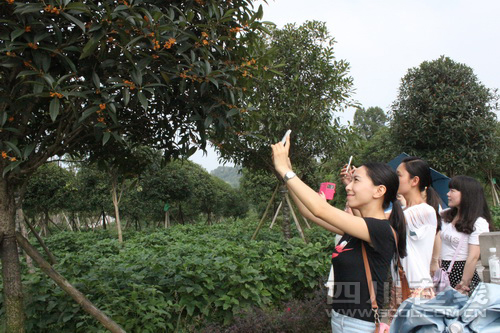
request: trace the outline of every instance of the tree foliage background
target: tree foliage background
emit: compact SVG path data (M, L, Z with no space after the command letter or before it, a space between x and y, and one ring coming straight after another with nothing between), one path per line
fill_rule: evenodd
M409 69L406 75L402 79L397 100L393 103L391 124L392 134L395 140L406 153L424 158L437 170L441 170L449 176L459 174L474 173L479 165L486 163L491 157L494 151L498 149L495 138L496 119L494 111L498 109L498 96L495 91L484 86L478 79L471 68L464 64L458 63L447 57L443 56L436 60L423 62L419 67Z
M281 139L287 129L291 129L291 160L303 176L308 177L317 165L313 160L331 157L339 147L346 129L341 127L332 112L343 110L350 102L350 95L352 91L352 79L349 75L349 63L344 60L336 59L333 46L335 41L328 31L324 22L310 21L302 25L288 24L282 29L272 29L270 36L262 38L262 43L270 49L271 63L262 79L250 92L246 105L257 110L245 113L236 135L228 135L224 141L218 143L222 158L252 169L273 170L270 155L269 145Z

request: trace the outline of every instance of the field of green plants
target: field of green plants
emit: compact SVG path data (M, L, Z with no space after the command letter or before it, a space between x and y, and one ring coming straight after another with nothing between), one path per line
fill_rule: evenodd
M98 307L129 332L202 331L206 326L229 327L243 310L265 309L266 313L292 310L287 302L305 299L316 293L327 277L334 236L317 228L306 230L307 244L297 237L285 242L279 227L269 230L266 226L260 233L257 241L249 240L257 224L255 217L236 221L228 221L210 226L198 224L190 225L177 225L171 228L125 233L123 247L111 231L61 232L46 239L46 243L59 261L55 268ZM25 262L23 262L23 280L28 332L105 332L104 328L86 313L42 272L36 267L34 273L29 273ZM0 310L3 301L0 294Z

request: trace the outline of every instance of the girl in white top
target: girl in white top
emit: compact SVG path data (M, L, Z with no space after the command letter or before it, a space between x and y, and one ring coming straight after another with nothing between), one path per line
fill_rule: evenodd
M480 255L479 235L484 232L489 232L490 228L491 216L488 208L483 189L480 183L473 178L465 176L456 176L451 179L449 184L448 201L449 209L443 211L441 215L443 219L443 225L441 233L442 246L441 251L441 268L448 269L458 247L458 250L453 267L450 274L450 285L461 293L465 294L472 293L475 288L481 281L475 269L478 260ZM462 239L462 243L459 248L459 245Z
M417 157L409 157L404 159L397 169L399 180L398 194L402 195L407 204L404 213L407 226L407 256L400 259L407 278L412 297L417 296L426 299L435 297L430 269L436 232L440 229L440 217L438 212L440 200L438 194L431 188L432 182L430 168L427 162ZM398 282L394 284L391 292L390 313L389 318L402 303L402 295L397 275L393 270L393 280Z

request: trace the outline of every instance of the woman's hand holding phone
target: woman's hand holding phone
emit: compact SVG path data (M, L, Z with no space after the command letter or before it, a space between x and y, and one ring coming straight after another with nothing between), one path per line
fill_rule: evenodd
M272 149L272 154L274 166L276 171L282 176L288 171L292 171L291 163L289 158L290 138L290 134L288 130L282 141L279 142L273 145L271 145ZM288 144L283 143L284 140Z
M352 175L356 168L354 166L350 166L349 168L350 170L347 169L348 165L349 164L347 164L343 166L340 173L341 179L344 185L348 185L352 180Z

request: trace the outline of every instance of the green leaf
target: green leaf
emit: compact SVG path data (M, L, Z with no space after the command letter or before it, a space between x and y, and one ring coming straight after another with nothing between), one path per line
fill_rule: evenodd
M22 162L23 161L14 161L16 162L9 163L4 169L2 176L5 177L6 174L12 170L13 170L19 166Z
M3 143L9 147L15 154L16 156L20 158L22 156L20 151L16 145L16 144L13 143L9 141L3 141Z
M130 93L129 88L125 88L124 90L123 88L123 100L124 106L128 105L128 104L130 100Z
M99 43L101 38L103 37L105 33L104 31L100 31L100 32L91 38L86 44L83 49L81 54L80 59L83 59L89 56L95 50Z
M207 77L211 72L211 68L210 64L206 59L205 62L205 73Z
M8 119L7 112L3 111L2 111L0 119L0 126L3 127L7 120Z
M65 12L61 12L61 15L67 19L74 23L84 32L85 32L85 24L81 21L73 16L68 14Z
M97 89L100 89L101 85L99 77L95 71L92 72L92 76L93 82L94 84Z
M90 13L90 12L87 6L84 4L80 2L70 2L65 7L66 10L70 10L88 13ZM65 2L69 2L70 0L65 0Z
M60 105L60 103L59 98L55 97L51 100L49 108L50 112L50 117L54 123L59 113Z
M23 151L22 156L23 159L27 159L34 149L36 145L35 143L31 143L24 147Z
M18 37L22 35L25 31L24 29L18 29L14 30L11 34L11 41L13 41Z
M103 133L102 144L103 146L108 142L111 136L111 133L109 132L105 132Z
M90 107L84 111L83 111L82 115L79 120L79 122L83 121L84 120L92 114L99 110L99 106L94 106Z
M148 105L148 101L145 95L140 91L139 93L138 91L138 97L141 104L144 109L147 110Z

